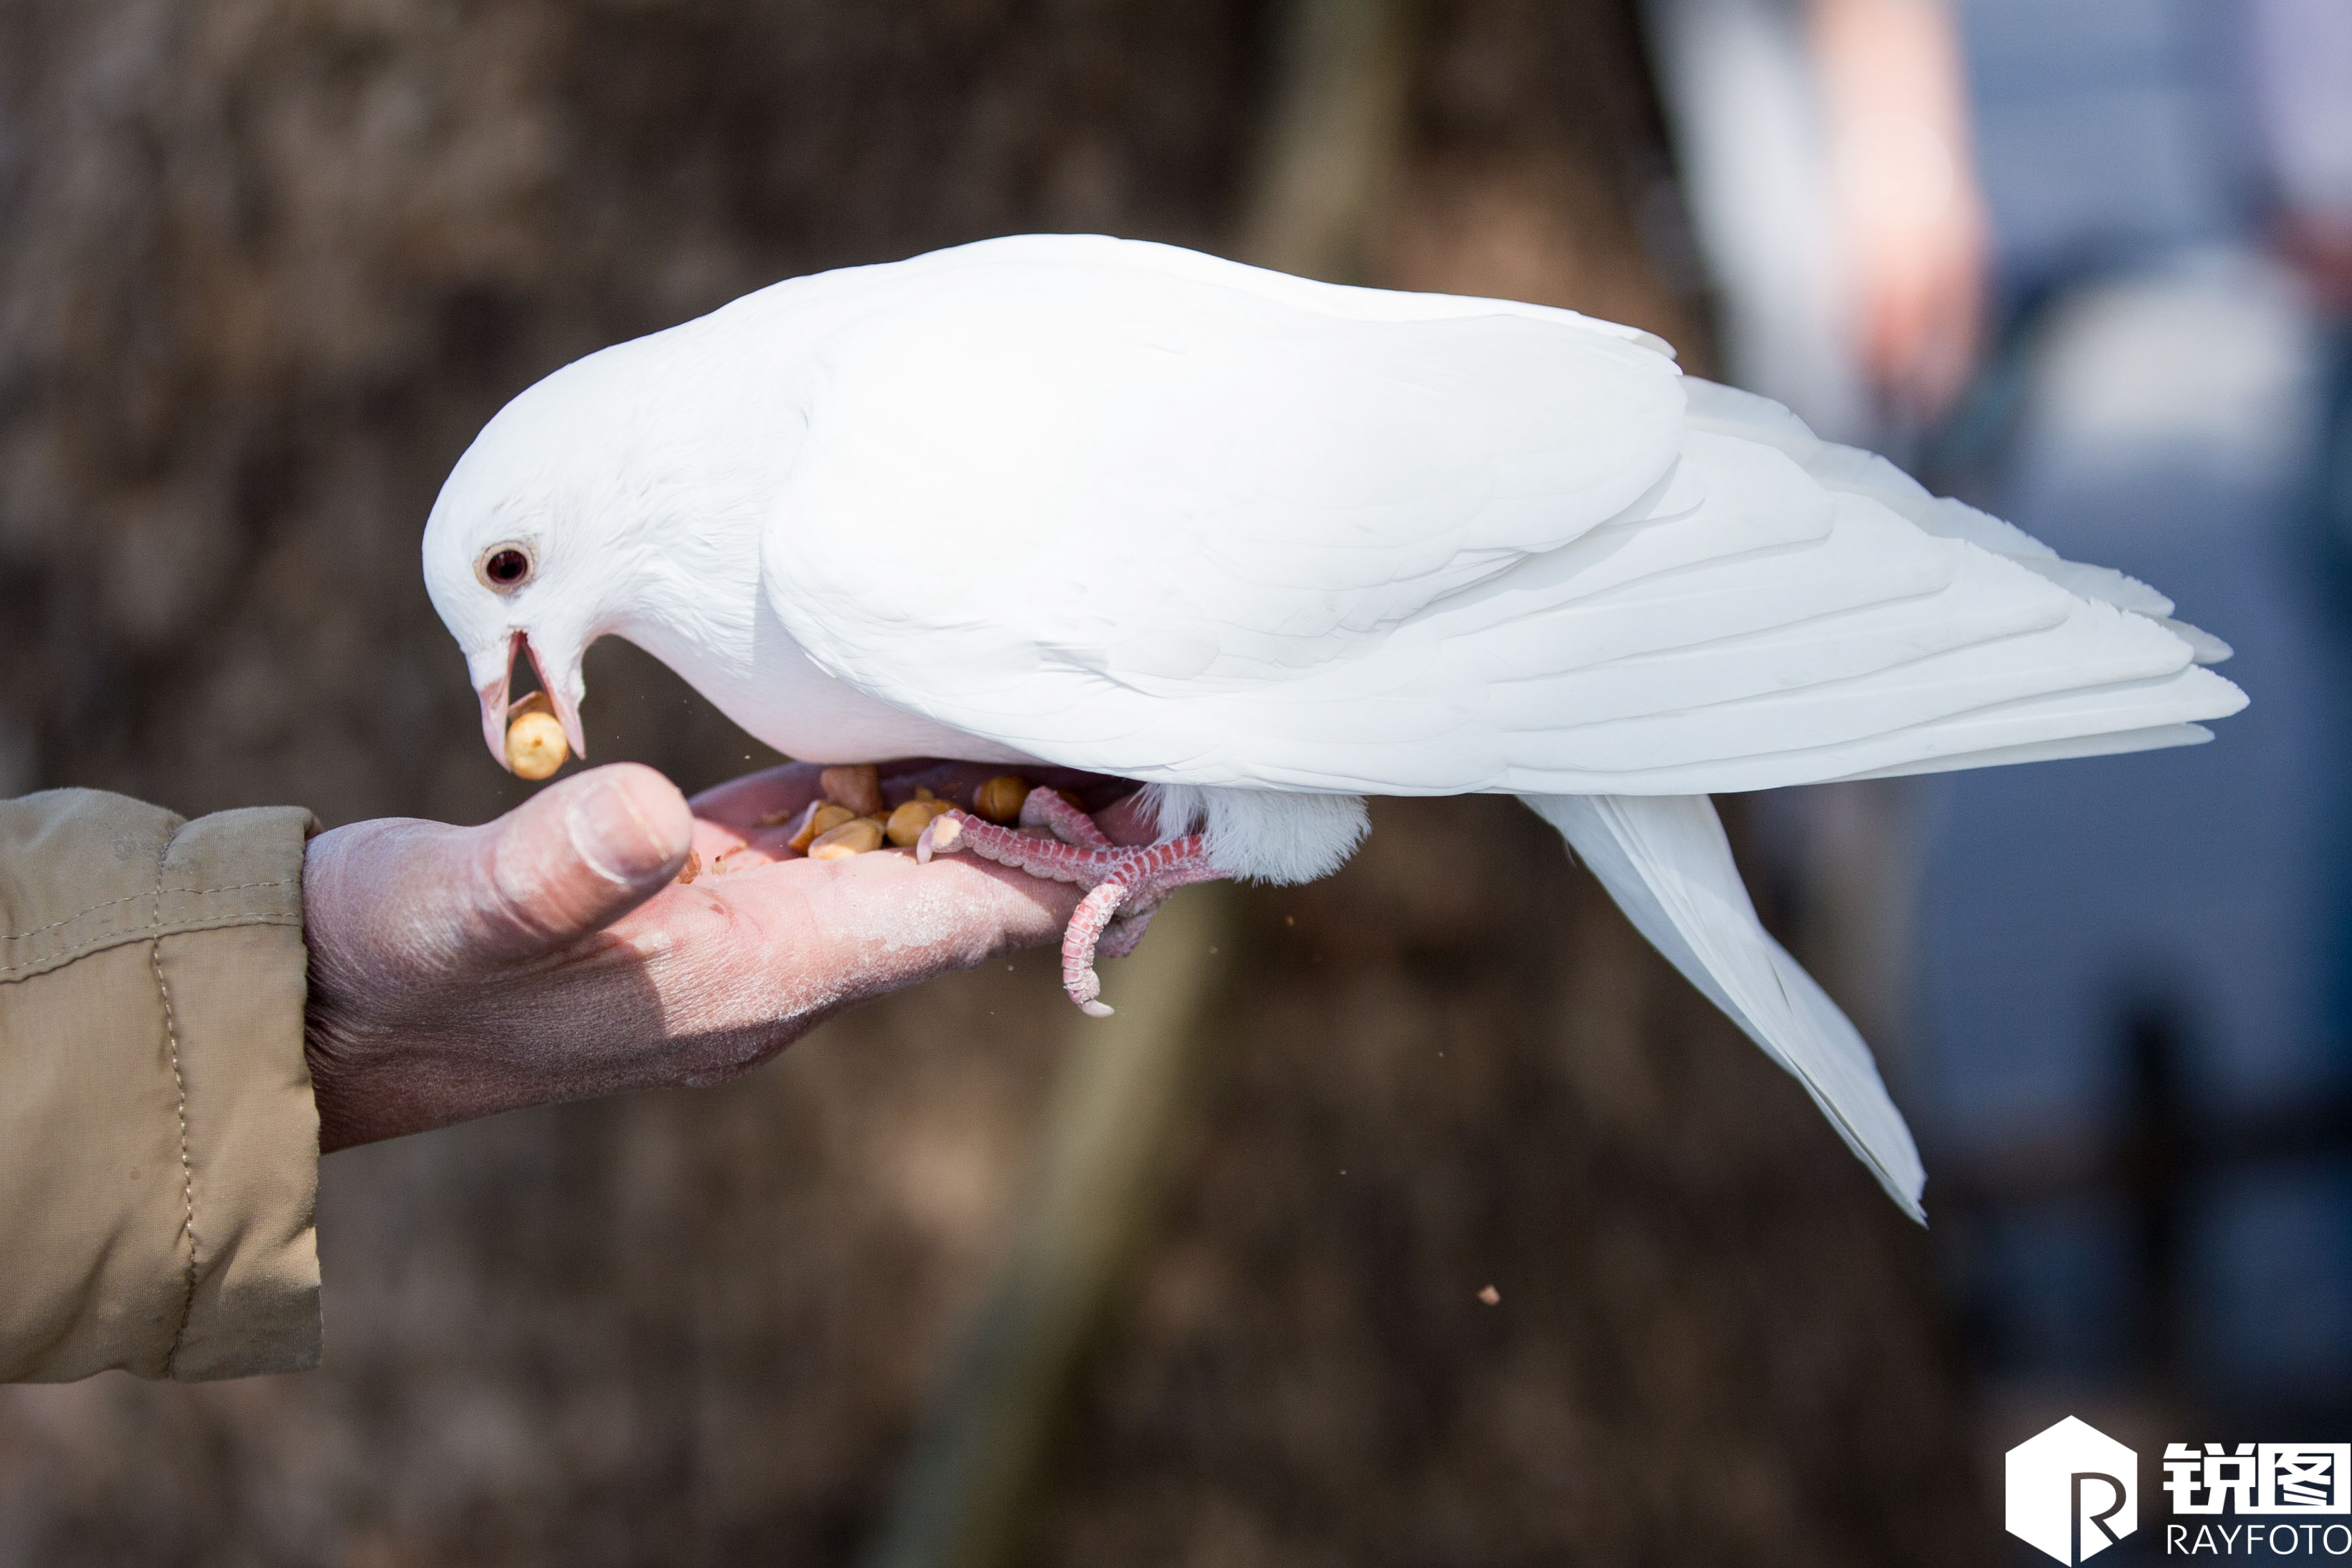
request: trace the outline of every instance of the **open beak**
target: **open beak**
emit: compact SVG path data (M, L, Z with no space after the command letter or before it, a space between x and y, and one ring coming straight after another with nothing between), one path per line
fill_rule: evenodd
M499 765L512 770L506 753L505 738L510 699L511 674L515 653L520 651L527 654L540 685L549 697L573 755L585 759L586 747L570 682L560 683L551 679L538 652L524 631L513 632L497 677L479 687L485 741Z

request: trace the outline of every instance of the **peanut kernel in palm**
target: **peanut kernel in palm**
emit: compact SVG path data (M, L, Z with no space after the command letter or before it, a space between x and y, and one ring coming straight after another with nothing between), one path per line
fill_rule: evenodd
M809 858L821 861L845 859L881 848L884 831L873 819L863 817L855 817L819 835L810 845Z
M810 808L799 829L789 841L792 848L807 852L819 837L854 820L856 815L846 807L828 802L819 802Z
M1018 821L1022 806L1031 789L1029 784L1018 776L1002 775L989 779L975 791L973 810L978 816L1001 826L1011 826Z
M820 787L824 798L862 816L878 814L885 810L877 767L869 764L826 768L820 773Z
M549 712L535 709L523 712L509 724L505 739L505 756L516 776L533 781L548 779L560 769L569 757L568 743L561 723Z
M887 822L886 832L888 841L892 845L902 848L912 847L933 818L949 809L947 803L934 800L919 798L903 803L892 811Z

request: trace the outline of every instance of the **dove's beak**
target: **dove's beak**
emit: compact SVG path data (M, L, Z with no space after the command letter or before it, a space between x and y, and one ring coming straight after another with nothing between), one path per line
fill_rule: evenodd
M537 649L524 631L513 631L497 676L479 687L485 740L496 760L511 772L505 744L513 660L518 651L528 655L541 686L546 693L574 756L585 758L586 749L573 690L578 678L562 682L551 680Z

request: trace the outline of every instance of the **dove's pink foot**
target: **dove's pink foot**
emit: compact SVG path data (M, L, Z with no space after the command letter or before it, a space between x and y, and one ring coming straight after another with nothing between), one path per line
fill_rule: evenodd
M933 854L968 850L992 862L1090 889L1065 930L1062 974L1066 993L1089 1016L1108 1016L1113 1010L1098 1000L1101 986L1093 966L1096 956L1122 956L1134 949L1158 904L1178 887L1223 876L1208 861L1202 835L1193 834L1136 848L1114 845L1085 813L1049 788L1034 789L1024 802L1019 830L1001 827L955 809L941 814L926 828L916 847L918 860L927 863Z

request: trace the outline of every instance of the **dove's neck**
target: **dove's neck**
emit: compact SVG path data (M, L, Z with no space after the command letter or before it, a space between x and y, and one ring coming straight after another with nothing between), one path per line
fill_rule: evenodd
M641 395L604 494L616 498L597 520L612 566L604 627L644 646L711 695L710 683L734 684L750 674L761 599L759 564L761 529L790 453L773 454L777 420L770 410L740 411L731 354L706 360L688 339Z
M639 410L631 447L646 456L628 464L613 489L633 498L629 513L612 517L611 557L621 565L601 628L637 644L668 665L747 732L792 757L831 763L929 755L983 761L1024 762L1022 755L896 708L832 677L817 667L771 610L761 587L761 542L797 446L803 421L781 387L779 345L770 337L749 354L740 335L732 340L686 342L692 373L661 377L664 384Z

